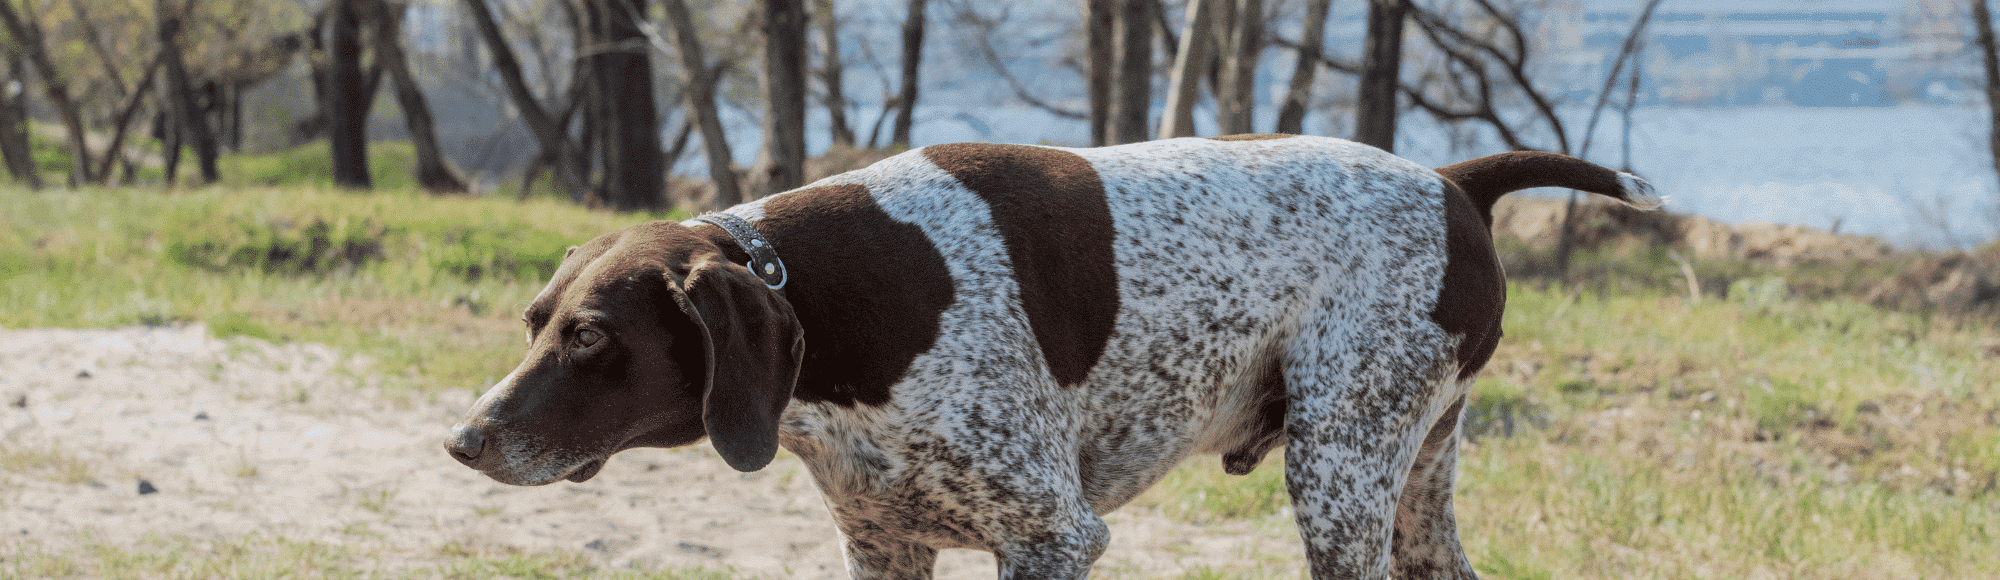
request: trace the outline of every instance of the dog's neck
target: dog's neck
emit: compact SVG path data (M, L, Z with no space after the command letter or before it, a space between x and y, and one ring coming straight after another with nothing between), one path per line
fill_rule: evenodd
M711 236L711 240L723 249L727 257L732 261L743 264L768 287L781 293L789 278L789 273L773 245L750 222L729 214L714 212L693 218L692 222L714 225L723 232L723 236Z

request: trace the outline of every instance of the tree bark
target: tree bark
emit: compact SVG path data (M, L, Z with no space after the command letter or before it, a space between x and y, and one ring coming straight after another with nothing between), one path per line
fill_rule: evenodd
M126 139L130 132L130 125L145 97L155 84L156 73L164 65L164 57L157 55L142 75L139 85L126 95L124 104L120 107L112 125L112 138L94 173L98 185L109 185L113 163L123 156L122 151ZM127 168L129 175L131 167L128 161Z
M590 57L594 62L593 79L605 115L599 119L601 160L604 171L604 193L615 210L622 211L664 208L664 175L662 143L653 87L649 53L640 24L647 7L645 0L600 0L599 12L602 24L597 51Z
M1993 19L1988 0L1970 0L1977 44L1981 52L1985 82L1985 91L1988 101L1990 118L1989 147L1996 174L2000 174L2000 45L1996 40L1993 23Z
M809 23L803 0L765 0L763 86L765 95L764 144L769 166L764 195L791 190L804 184L806 76L806 43ZM906 79L905 89L914 103L914 89ZM908 126L898 125L907 146ZM921 8L917 8L916 17L921 18ZM916 41L921 44L921 30ZM906 73L912 69L906 65Z
M322 110L326 110L332 158L332 179L337 186L353 189L369 189L373 185L367 164L366 111L365 75L361 62L362 47L360 39L361 3L368 0L336 0L325 26L327 62L326 103ZM198 122L192 115L182 116L191 124ZM168 66L171 76L175 66L171 61Z
M1303 134L1303 122L1309 103L1323 46L1324 28L1330 10L1331 0L1307 0L1307 10L1294 73L1289 84L1287 95L1280 109L1275 132L1290 134Z
M716 72L707 65L694 23L684 0L662 0L668 17L674 28L678 55L688 76L687 107L695 118L703 140L705 154L717 192L713 201L714 209L726 208L741 203L743 199L734 171L733 163L717 108L714 92Z
M1223 82L1216 87L1218 130L1222 135L1252 133L1255 104L1255 74L1259 54L1263 47L1263 11L1262 0L1225 0L1228 7L1228 24L1226 28L1227 47L1219 52L1223 57Z
M30 18L25 19L15 12L11 1L0 1L0 23L4 25L14 44L27 58L43 81L44 90L68 131L68 144L72 157L70 185L75 187L89 181L91 157L85 143L86 134L81 114L74 99L70 95L68 86L51 60L38 23Z
M1111 143L1111 116L1113 87L1117 63L1115 34L1119 0L1085 0L1087 59L1087 86L1089 106L1089 126L1092 146L1102 146Z
M1150 115L1153 30L1155 26L1151 11L1155 4L1153 0L1120 0L1118 16L1116 23L1118 54L1117 77L1113 88L1111 128L1112 143L1132 143L1146 140L1151 133L1149 125Z
M180 13L171 10L167 0L159 0L156 4L159 21L158 37L161 53L160 58L167 76L166 98L175 126L172 131L178 136L177 143L192 139L203 183L214 183L220 179L217 164L218 151L215 136L202 111L194 101L194 92L184 64L179 38L181 24ZM178 153L178 145L173 152Z
M538 142L539 147L554 158L556 184L573 200L580 203L588 197L588 188L579 172L582 162L574 141L569 139L565 131L535 99L524 79L519 62L508 45L486 0L464 0L480 33L493 55L495 72L499 75L519 113Z
M926 0L907 0L908 14L902 28L903 53L901 87L898 100L898 109L892 130L891 147L909 147L911 143L911 131L918 95L922 47L926 25L925 10Z
M1209 59L1209 40L1213 35L1212 0L1188 0L1186 9L1187 13L1183 32L1180 36L1169 83L1170 88L1158 134L1160 138L1190 137L1196 135L1193 124L1193 108L1199 100L1202 71Z
M1355 140L1393 153L1398 112L1397 91L1401 51L1401 35L1408 0L1370 0L1367 22L1366 50L1357 98Z
M839 22L836 16L834 0L815 0L821 34L824 43L821 76L825 89L824 106L829 114L831 143L837 147L852 147L857 143L851 123L847 117L847 100L844 94L844 64L842 60L839 36Z
M31 189L39 189L44 186L32 157L32 150L27 131L24 95L7 94L6 88L17 82L22 67L18 53L7 54L5 75L0 75L0 159L4 159L10 173L15 179L27 183Z
M376 24L375 35L377 60L382 62L395 86L395 95L403 112L416 157L415 177L420 186L434 194L467 192L467 187L446 165L436 137L434 118L420 87L410 69L402 45L400 28L403 5L392 11L387 0L361 0L368 4L371 20Z

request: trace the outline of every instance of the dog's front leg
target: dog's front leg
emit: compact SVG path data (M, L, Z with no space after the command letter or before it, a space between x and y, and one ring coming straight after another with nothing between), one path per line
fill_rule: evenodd
M932 578L937 554L937 549L925 545L886 537L880 535L844 533L843 553L852 579L859 580L926 580Z
M1095 514L1085 511L1078 516L1045 531L994 548L1000 580L1083 579L1088 577L1091 566L1109 544L1109 527Z

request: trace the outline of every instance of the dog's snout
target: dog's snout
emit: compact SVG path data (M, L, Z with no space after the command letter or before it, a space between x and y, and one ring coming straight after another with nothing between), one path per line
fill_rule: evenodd
M487 438L479 427L467 424L461 424L453 427L444 442L445 448L453 458L469 466L474 466L483 453Z

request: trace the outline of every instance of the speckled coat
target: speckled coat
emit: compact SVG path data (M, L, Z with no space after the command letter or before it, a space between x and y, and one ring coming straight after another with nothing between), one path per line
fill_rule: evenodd
M654 223L608 234L574 251L529 311L530 358L477 403L445 443L460 460L505 482L527 484L586 479L620 448L686 444L707 435L733 467L759 469L781 445L801 458L829 503L854 578L928 578L938 548L970 548L995 552L1002 578L1082 578L1110 539L1102 519L1193 454L1219 454L1229 473L1249 473L1272 447L1284 446L1286 479L1314 578L1474 576L1458 544L1451 506L1458 423L1467 387L1498 341L1505 286L1487 232L1493 200L1523 186L1559 185L1603 193L1646 208L1660 203L1642 180L1563 156L1530 152L1494 156L1434 171L1371 147L1331 138L1258 135L1213 139L1178 139L1093 149L977 144L930 146L730 210L772 244L790 272L783 290L766 289L740 265L749 259L738 239L709 223ZM562 397L547 393L587 382L600 388Z

